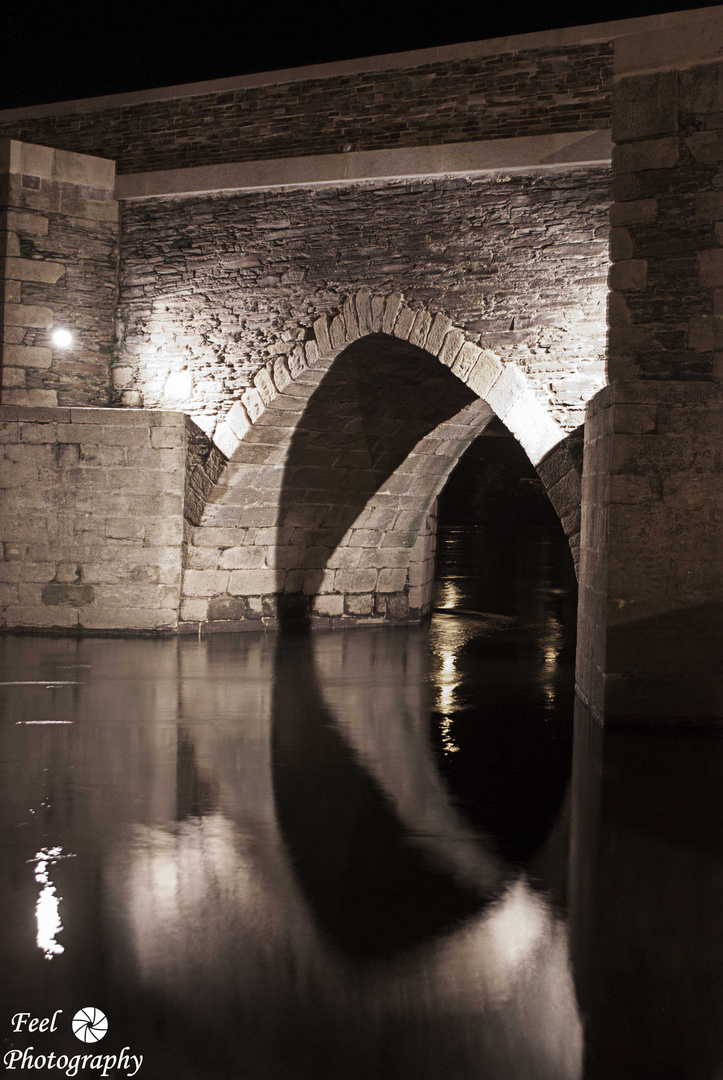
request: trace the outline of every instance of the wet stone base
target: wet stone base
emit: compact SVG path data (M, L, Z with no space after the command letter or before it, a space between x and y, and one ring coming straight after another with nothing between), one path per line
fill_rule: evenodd
M178 630L180 634L204 633L209 634L261 631L279 629L344 629L356 626L417 624L431 614L431 598L421 607L410 607L408 592L403 591L392 594L327 594L314 597L297 594L285 595L272 594L250 597L222 597L209 601L208 618L202 621L180 620Z

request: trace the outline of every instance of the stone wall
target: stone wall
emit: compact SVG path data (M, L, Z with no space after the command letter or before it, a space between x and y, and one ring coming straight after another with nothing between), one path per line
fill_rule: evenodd
M612 42L596 42L442 61L410 68L305 79L139 103L127 103L83 113L34 117L0 124L0 135L115 159L120 173L184 167L194 165L340 152L347 145L359 150L418 146L609 127L612 77Z
M646 722L703 724L723 716L719 661L723 651L719 600L723 592L723 486L720 479L723 460L723 388L713 383L643 380L615 383L598 394L588 407L584 469L577 674L578 687L595 714L608 724Z
M77 631L173 631L178 623L187 449L196 437L183 414L134 410L0 406L0 437L3 460L0 464L0 538L2 545L0 600L4 628Z
M40 406L104 405L109 403L111 343L117 284L118 246L118 204L113 197L115 171L114 162L4 139L0 143L0 286L2 290L1 326L2 402ZM62 350L51 342L52 330L66 328L72 335L72 346Z
M627 77L616 86L613 165L615 174L611 223L610 362L610 378L709 380L723 375L723 179L723 66L721 62Z
M126 395L140 393L146 407L183 408L209 433L267 363L284 356L313 335L313 324L320 316L337 314L347 294L363 290L388 296L403 293L411 308L446 313L470 340L521 366L543 405L568 430L580 425L586 400L604 384L605 319L609 178L606 168L556 173L362 184L345 187L259 192L124 203L117 351L114 373L116 392L129 405L141 399Z

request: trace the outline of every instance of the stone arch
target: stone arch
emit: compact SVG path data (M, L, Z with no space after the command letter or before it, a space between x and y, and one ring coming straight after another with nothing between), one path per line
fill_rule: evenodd
M364 292L346 298L340 312L316 319L306 341L270 362L214 431L214 449L191 474L187 503L191 527L186 549L182 617L186 623L209 622L224 630L266 625L296 607L321 625L338 620L417 620L429 610L434 569L435 501L453 466L477 434L497 415L520 441L550 491L569 501L576 474L565 449L568 436L529 389L524 372L474 343L443 314L407 306L399 292L383 298ZM342 424L329 431L318 430L318 406L342 412L350 403L349 379L368 396L384 376L386 360L403 379L424 377L428 416L418 409L400 437L399 408L384 417L384 401L365 412L358 399L350 423L364 426L365 419L397 431L376 460L360 464L371 445L368 439L350 443ZM331 458L340 444L349 444L348 476L343 485ZM328 485L323 498L318 497L321 480Z
M216 427L212 441L230 460L249 429L280 394L307 369L335 356L354 341L369 334L383 333L422 349L446 366L479 397L486 401L522 445L534 466L566 437L566 431L545 409L530 387L528 378L518 365L507 363L491 351L481 347L443 312L431 312L421 305L409 306L398 291L387 296L373 295L363 290L346 297L341 308L334 314L320 316L306 332L306 342L293 344L288 353L279 355L256 373L252 385Z

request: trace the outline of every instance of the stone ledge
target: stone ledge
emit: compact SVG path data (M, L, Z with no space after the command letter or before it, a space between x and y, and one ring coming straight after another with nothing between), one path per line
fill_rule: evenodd
M9 422L16 421L112 425L143 424L152 427L184 427L186 419L185 414L180 412L168 412L156 410L91 407L58 407L6 404L0 404L0 422Z
M490 172L543 171L566 168L608 165L611 159L612 145L608 130L590 130L568 133L453 143L443 145L302 156L120 175L116 181L115 196L120 201L194 194L352 183L368 180L393 180L437 176L466 176Z

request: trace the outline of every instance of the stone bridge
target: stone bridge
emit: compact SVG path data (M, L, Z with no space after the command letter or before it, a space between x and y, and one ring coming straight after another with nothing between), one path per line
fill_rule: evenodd
M0 113L2 205L4 491L2 613L7 628L87 631L183 631L255 629L302 616L321 626L422 619L431 606L436 498L466 446L494 420L520 441L547 488L581 568L579 691L602 715L668 709L665 675L681 641L710 642L718 521L711 502L718 451L713 446L720 374L721 202L720 189L723 24L719 7L451 47ZM707 712L684 678L675 709ZM652 620L667 643L649 663L643 648ZM62 349L51 336L68 329L73 345ZM586 407L586 480L582 478L582 441Z

